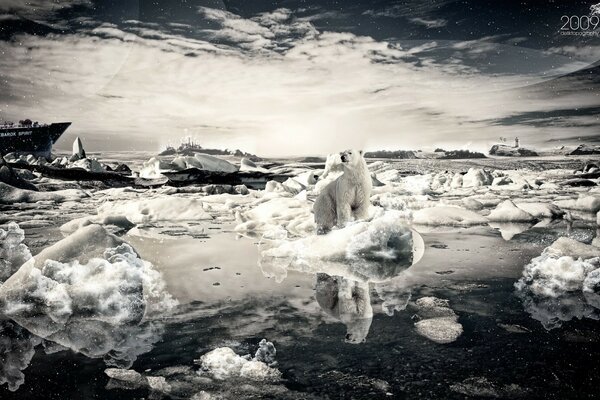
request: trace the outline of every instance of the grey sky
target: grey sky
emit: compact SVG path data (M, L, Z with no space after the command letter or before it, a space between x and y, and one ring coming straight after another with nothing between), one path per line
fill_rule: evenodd
M266 156L320 154L348 147L371 149L427 148L442 147L484 149L501 137L519 136L524 144L551 146L598 140L600 123L598 119L599 96L598 68L580 73L600 58L600 38L559 36L561 8L550 12L530 11L529 22L522 20L516 7L513 20L505 12L469 11L469 2L437 1L423 7L422 2L350 2L342 8L326 2L301 6L290 1L270 8L263 2L192 2L170 1L116 5L110 2L67 1L43 2L27 7L20 2L3 0L0 4L0 119L18 120L26 117L47 122L67 120L74 123L57 147L68 148L74 135L80 135L93 150L114 149L157 150L186 136L195 136L205 147L238 148ZM569 15L589 9L575 2ZM487 31L479 20L494 18ZM549 26L540 31L540 22Z

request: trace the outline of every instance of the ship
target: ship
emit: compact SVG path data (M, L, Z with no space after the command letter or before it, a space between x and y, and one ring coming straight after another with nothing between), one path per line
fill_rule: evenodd
M53 144L57 141L71 124L71 122L63 122L47 124L42 124L26 119L17 124L10 122L0 123L0 155L4 155L12 152L20 154L31 154L40 157L50 157Z

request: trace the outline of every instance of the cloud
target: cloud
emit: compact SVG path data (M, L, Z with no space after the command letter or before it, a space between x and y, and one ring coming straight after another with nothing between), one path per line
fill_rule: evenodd
M60 10L78 5L91 5L91 0L54 0L50 1L46 0L2 0L0 3L0 12L3 12L15 14L27 17L42 17L46 14L54 13Z
M448 22L447 20L441 18L439 19L432 19L432 20L420 18L411 18L410 21L417 24L422 25L429 29L438 28L440 28L446 26Z
M499 124L494 121L530 112L559 110L572 107L590 107L598 101L592 92L577 91L561 97L553 97L542 91L525 90L530 84L545 80L543 75L483 74L467 66L457 56L438 60L435 53L443 46L461 55L494 42L492 38L456 43L425 42L403 45L346 32L317 31L309 21L296 18L293 12L283 9L246 18L225 11L202 8L198 11L207 23L194 26L190 37L175 33L170 28L129 21L121 25L98 23L78 33L44 36L20 35L13 41L0 43L0 117L16 120L28 117L42 121L70 120L74 123L67 133L81 135L91 149L119 148L127 144L131 148L157 150L162 145L188 135L197 136L204 146L239 148L267 156L321 154L339 150L341 137L345 147L378 148L416 148L453 140L468 141L481 150L501 136L519 135L524 143L540 142L556 137L592 135L597 128L593 123L540 126L530 123ZM69 135L58 144L67 148Z
M552 47L548 49L547 48L547 52L553 54L560 54L575 58L577 60L586 61L584 62L592 63L600 61L600 45L590 45L582 46L566 45L568 46Z

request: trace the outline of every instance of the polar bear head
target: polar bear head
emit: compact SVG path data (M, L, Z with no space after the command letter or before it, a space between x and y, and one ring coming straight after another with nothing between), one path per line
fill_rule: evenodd
M344 168L356 169L364 166L363 150L347 150L340 153L340 157L342 164Z

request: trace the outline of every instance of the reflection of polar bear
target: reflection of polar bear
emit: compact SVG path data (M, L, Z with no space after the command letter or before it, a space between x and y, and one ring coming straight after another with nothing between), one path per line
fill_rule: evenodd
M316 199L313 209L319 234L326 232L335 226L342 226L353 219L365 219L368 215L372 185L371 177L361 151L349 150L339 153L344 173L324 188Z
M326 313L339 320L347 326L347 333L345 337L346 342L355 344L364 342L369 331L373 316L372 307L370 301L369 283L350 280L339 276L332 276L322 273L317 274L316 295L317 302Z

